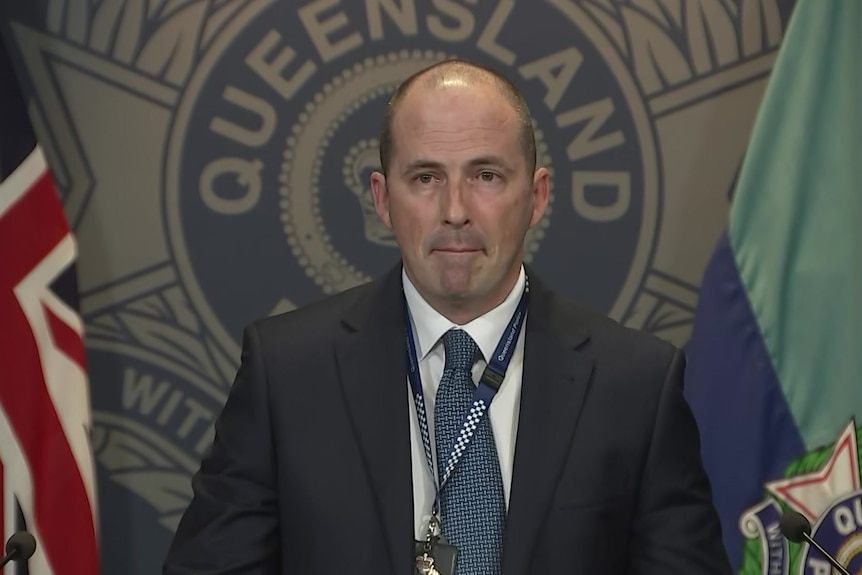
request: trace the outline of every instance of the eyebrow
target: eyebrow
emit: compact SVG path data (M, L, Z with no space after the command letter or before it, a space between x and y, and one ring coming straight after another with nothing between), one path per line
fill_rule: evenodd
M442 170L444 167L442 163L424 159L417 159L407 164L403 172L403 176L419 170Z
M510 172L512 169L504 159L495 155L477 157L469 162L470 167L487 166L495 166L500 168L504 171Z
M468 166L472 167L489 166L495 166L506 172L511 172L512 169L504 159L495 155L489 155L487 156L482 156L472 159L468 162ZM420 170L442 170L446 167L442 163L425 159L417 159L407 164L403 172L404 175Z

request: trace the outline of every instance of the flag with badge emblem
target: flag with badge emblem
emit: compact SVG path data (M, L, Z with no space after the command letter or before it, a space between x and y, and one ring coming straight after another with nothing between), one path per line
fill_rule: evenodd
M851 542L862 539L862 506L859 478L858 426L862 420L862 117L862 2L838 0L800 0L796 5L764 95L731 204L727 233L721 237L704 277L688 354L686 393L699 423L704 457L722 522L725 546L740 573L774 573L831 571L822 556L806 547L786 543L778 528L778 518L788 508L807 516L820 542L857 572L862 566L862 547Z

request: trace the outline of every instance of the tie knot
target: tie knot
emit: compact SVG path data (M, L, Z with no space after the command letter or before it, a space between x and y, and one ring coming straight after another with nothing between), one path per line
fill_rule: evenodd
M475 342L466 331L459 329L450 329L444 336L445 360L445 365L444 369L469 372L476 360L479 352L478 347Z

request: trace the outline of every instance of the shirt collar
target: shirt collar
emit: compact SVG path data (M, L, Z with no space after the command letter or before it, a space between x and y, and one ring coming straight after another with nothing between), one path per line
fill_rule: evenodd
M517 281L504 301L492 310L464 325L455 324L435 310L419 293L402 267L402 279L406 301L410 311L411 321L417 349L418 361L422 361L432 350L443 335L451 328L462 328L472 337L486 360L491 357L505 328L515 312L526 282L526 274L522 264Z

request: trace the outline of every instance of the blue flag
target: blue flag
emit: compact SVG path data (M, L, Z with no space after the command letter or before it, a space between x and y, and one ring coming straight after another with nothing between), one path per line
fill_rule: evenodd
M741 573L771 573L832 572L822 556L806 547L787 543L778 531L778 517L789 508L807 516L820 543L857 573L862 565L862 516L858 440L862 401L862 99L862 2L855 0L800 0L796 5L764 96L734 195L726 234L720 239L704 277L688 353L687 394L701 429L703 454L722 522L725 543L732 562Z

